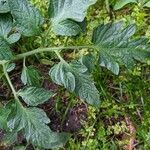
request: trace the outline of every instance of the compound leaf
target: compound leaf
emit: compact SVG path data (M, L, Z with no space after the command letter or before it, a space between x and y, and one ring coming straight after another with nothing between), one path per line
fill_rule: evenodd
M70 136L69 134L65 133L58 133L52 132L48 126L47 125L50 121L46 114L43 110L36 108L23 108L17 103L10 106L12 111L9 117L8 123L8 127L13 131L15 130L18 131L22 131L27 141L28 142L33 144L33 145L41 147L46 149L55 148L62 146L68 139Z
M137 3L137 0L118 0L114 7L115 10L121 9L121 8L130 3Z
M94 84L94 83L90 77L90 76L85 74L85 73L87 70L87 68L82 64L78 62L73 62L69 64L65 62L59 62L61 63L57 64L53 67L51 69L49 73L52 79L56 84L61 85L68 89L68 90L73 91L75 92L77 96L79 96L81 100L85 101L90 104L96 106L98 106L100 101L99 100L99 93Z
M79 34L82 30L82 26L81 28L80 23L84 21L86 14L86 12L89 7L90 6L96 2L98 0L86 0L82 1L78 0L50 0L49 7L49 15L51 19L52 23L52 27L54 32L59 35L68 36L73 36Z
M55 95L53 93L42 88L32 87L27 87L29 88L25 88L23 89L18 91L18 95L22 97L22 98L28 105L32 106L36 106L45 102L46 101L47 101L53 96Z
M15 19L18 31L22 33L25 36L34 36L39 34L40 32L40 26L42 25L43 21L43 17L42 17L37 9L29 4L27 0L8 0L9 2L9 4L13 18Z
M147 44L147 40L142 38L134 40L131 39L132 36L135 32L135 25L130 25L125 28L123 28L123 23L121 22L120 22L112 24L113 23L109 23L105 25L103 24L97 27L94 31L92 41L95 45L95 47L99 52L99 64L104 67L105 67L110 70L115 74L118 74L119 72L119 65L118 63L125 65L128 68L132 67L134 64L134 60L142 61L143 62L150 57L150 52L147 48L146 46Z

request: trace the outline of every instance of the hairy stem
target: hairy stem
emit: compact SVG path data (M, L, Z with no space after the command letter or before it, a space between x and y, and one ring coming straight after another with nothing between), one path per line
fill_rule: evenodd
M64 50L79 49L86 48L91 49L95 48L92 46L70 46L66 47L59 47L45 48L39 48L28 52L16 55L12 60L16 60L23 59L25 57L37 54L37 53L48 52L55 52L56 54L56 51Z

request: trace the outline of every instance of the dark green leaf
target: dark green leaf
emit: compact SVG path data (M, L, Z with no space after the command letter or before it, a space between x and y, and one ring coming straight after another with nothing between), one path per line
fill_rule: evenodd
M28 105L32 106L36 106L45 102L46 101L47 101L53 96L55 95L51 92L49 91L47 91L44 89L43 88L29 87L30 88L26 88L18 91L18 95L22 97L22 98Z
M12 111L11 115L9 117L8 125L10 129L18 131L22 131L27 141L28 142L33 144L33 145L41 147L46 149L55 148L62 146L68 139L70 136L69 134L63 133L58 133L52 132L48 126L45 124L48 124L50 121L46 114L43 110L36 108L25 108L21 107L17 102L15 105L13 105L11 109Z
M79 96L81 100L85 101L90 104L95 106L99 106L99 93L94 84L94 83L90 77L91 76L86 75L85 72L87 69L84 65L80 63L80 66L78 61L76 64L75 62L68 64L64 62L60 62L60 63L56 65L52 68L51 67L50 73L49 73L52 79L56 84L61 85L68 89L68 90L73 91Z
M80 33L82 30L82 26L81 28L80 23L84 21L86 14L86 12L89 7L90 6L96 2L98 0L86 0L82 1L78 0L50 0L49 7L49 15L51 19L52 23L52 27L54 32L59 35L68 36L76 35Z
M33 66L29 66L29 67L24 66L22 71L21 78L22 81L24 85L34 86L38 86L39 88L40 84L40 77L38 72Z
M148 58L150 57L150 54L146 47L145 45L144 47L145 42L142 38L137 40L132 40L131 38L132 36L135 32L135 25L129 25L128 27L124 28L123 29L123 24L122 22L118 22L113 24L109 23L105 25L101 25L99 26L94 30L92 42L95 44L95 48L99 51L99 61L100 65L105 67L110 70L115 74L118 74L119 72L119 65L118 63L125 65L128 68L133 66L134 64L134 59L139 60L143 62ZM144 45L143 43L144 41Z
M16 21L18 31L22 33L25 36L31 36L38 35L40 32L40 26L42 25L43 21L43 19L38 10L34 7L29 4L27 0L8 0L9 2L10 7L12 15L13 15L13 17Z

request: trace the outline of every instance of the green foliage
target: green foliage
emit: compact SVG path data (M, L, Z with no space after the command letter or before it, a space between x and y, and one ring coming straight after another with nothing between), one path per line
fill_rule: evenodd
M47 101L55 95L49 90L48 91L41 87L42 83L41 83L39 71L32 66L27 67L25 63L29 56L36 55L36 58L47 56L48 59L51 58L55 60L59 59L60 61L52 67L49 72L50 77L54 83L64 87L70 92L74 92L75 94L80 100L96 107L100 107L100 94L107 96L104 92L103 88L99 85L102 79L97 81L96 86L91 73L99 66L105 67L118 76L120 67L120 66L124 65L129 69L134 66L136 61L145 62L150 58L150 47L147 39L143 37L139 38L134 38L134 36L136 29L134 24L126 26L122 22L101 24L96 27L93 32L92 40L87 39L87 43L84 35L82 35L82 40L85 45L80 45L80 40L71 46L66 46L68 45L67 41L72 39L67 37L63 42L65 42L64 46L56 47L48 47L52 42L45 42L48 35L52 33L57 35L64 36L75 36L80 34L86 27L86 14L88 9L91 5L96 3L96 0L85 0L84 2L72 0L50 0L48 11L49 18L46 20L41 16L39 11L26 0L9 0L4 3L0 0L0 5L5 6L0 9L0 63L3 69L2 77L5 77L12 92L11 99L14 99L7 104L5 103L0 108L0 128L6 132L4 140L13 143L17 140L17 134L21 132L25 138L28 144L32 144L33 146L46 149L57 148L62 146L66 143L70 136L70 134L66 133L53 132L49 126L50 120L42 109L39 109L38 105ZM8 73L16 69L16 65L12 62L24 59L21 76L21 80L25 87L16 91L16 86L14 86ZM82 56L81 56L75 60L68 60L63 50L79 51L83 50ZM87 139L86 143L83 142L83 147L92 147L91 149L99 148L99 141L91 138L89 144ZM32 41L37 38L42 40L41 44L37 44L36 49L32 50ZM108 112L109 114L113 114L114 110L118 113L119 107L115 105ZM110 148L106 140L102 145L108 149ZM93 129L97 119L92 126L90 133L93 133ZM45 21L46 23L46 29L42 26ZM105 129L98 129L104 133L105 135ZM123 3L119 8L125 5L127 3ZM91 35L87 32L88 39ZM60 43L58 38L56 45ZM48 55L50 52L56 55ZM149 5L149 3L144 3L144 5ZM17 42L20 38L22 42ZM90 134L85 135L90 138ZM75 41L79 36L74 38ZM24 100L25 104L20 100ZM30 36L33 36L31 41ZM111 148L116 148L114 145ZM104 138L97 135L100 138ZM18 43L14 46L16 42Z
M93 81L90 79L89 75L86 75L85 73L87 70L86 66L85 66L79 62L73 61L75 62L73 62L69 64L65 62L61 62L53 67L52 69L51 67L50 73L49 73L53 81L57 84L62 85L66 88L71 91L73 91L79 96L81 100L84 100L90 104L95 106L99 106L99 93L95 86Z
M32 106L36 106L45 102L46 101L47 101L55 94L51 93L53 92L47 91L44 89L43 88L29 87L30 88L26 88L18 91L18 95L22 97L22 98L28 105Z
M12 15L16 22L17 26L16 25L17 30L23 34L25 36L34 36L40 33L39 26L42 25L43 21L43 19L42 17L36 8L35 8L28 3L27 0L8 0L11 12Z
M83 22L85 18L88 7L96 2L96 0L86 0L82 2L80 0L76 1L72 0L50 0L49 8L49 12L48 12L52 22L52 27L55 33L59 35L67 36L71 36L79 34L82 31L81 22Z
M24 108L20 107L20 104L16 102L16 103L9 106L8 107L10 110L11 108L11 113L9 117L8 118L8 127L11 129L17 131L15 132L21 131L23 132L25 136L27 141L30 143L30 142L34 145L45 148L53 148L57 147L61 145L68 139L69 135L67 137L67 134L61 134L52 132L46 124L48 124L50 121L43 110L36 108Z
M92 40L96 47L99 51L99 62L101 66L105 67L110 70L115 74L118 75L119 73L119 64L117 63L123 64L128 68L132 67L134 64L134 59L145 62L143 61L147 60L145 59L150 57L149 52L150 54L150 52L145 45L147 40L142 38L140 39L132 40L131 38L135 32L135 25L130 25L127 27L123 29L123 24L122 22L118 22L118 23L111 24L111 23L105 25L101 25L97 27L94 31L93 38Z

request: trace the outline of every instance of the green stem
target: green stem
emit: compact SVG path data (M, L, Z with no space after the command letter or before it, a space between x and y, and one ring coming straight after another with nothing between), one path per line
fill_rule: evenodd
M25 57L37 54L37 53L48 52L55 52L56 54L56 51L64 50L75 49L79 49L86 48L90 49L88 48L92 49L95 47L91 46L69 46L67 47L59 47L45 48L39 48L28 52L16 55L12 60L16 60L23 59Z
M65 62L65 61L60 54L60 52L58 51L54 51L59 59L61 60L59 61Z
M9 76L7 72L6 65L5 67L6 64L5 63L1 65L3 66L3 71L6 78L11 89L15 99L18 103L21 107L22 105L17 95L17 93L13 85Z

